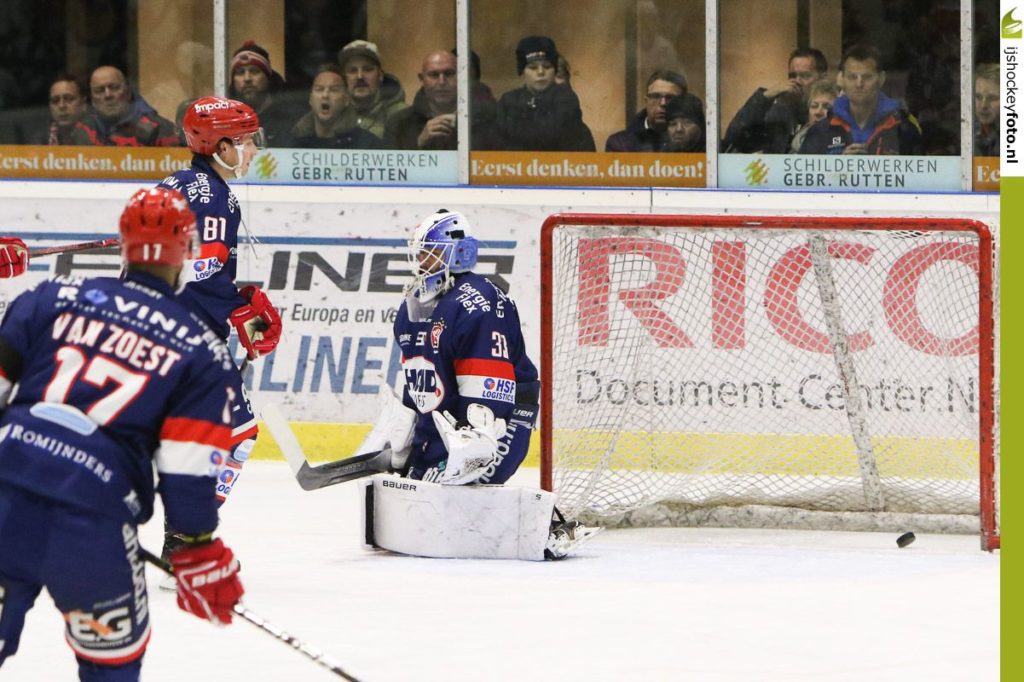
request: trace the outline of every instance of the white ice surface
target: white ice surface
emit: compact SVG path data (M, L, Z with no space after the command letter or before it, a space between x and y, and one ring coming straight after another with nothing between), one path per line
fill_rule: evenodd
M999 557L980 551L977 537L922 535L909 548L897 549L894 534L702 529L609 530L584 547L578 557L559 562L433 560L366 552L360 547L355 483L309 492L301 491L283 462L250 462L223 513L221 535L240 557L248 607L299 638L327 652L349 672L365 682L408 680L582 681L611 680L784 681L997 680L999 675ZM147 682L217 681L274 682L340 679L246 622L219 629L177 610L173 595L155 588L160 575L149 569L153 634L142 671ZM19 653L0 670L3 681L76 680L74 658L62 639L62 622L45 591L29 614ZM159 551L162 524L152 521L141 533L148 548ZM525 470L514 481L525 486L536 483L537 470Z

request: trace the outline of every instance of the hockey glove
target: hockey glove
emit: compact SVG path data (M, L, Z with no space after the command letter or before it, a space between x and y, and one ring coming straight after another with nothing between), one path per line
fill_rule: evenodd
M467 418L465 422L457 422L450 413L434 411L431 416L449 454L443 471L438 482L447 485L464 485L476 483L487 471L496 458L498 441L506 432L506 423L504 419L495 418L492 410L486 406L474 403L467 408Z
M410 453L417 413L404 405L400 396L395 393L389 385L382 385L379 390L379 415L372 429L357 450L355 455L391 449L391 471L403 471Z
M229 317L229 321L236 331L240 342L245 349L249 360L254 360L260 356L273 352L280 340L282 325L279 313L262 290L252 284L239 289L240 294L247 299L248 303L235 309Z
M29 258L28 250L24 242L20 239L12 237L0 237L0 278L9 278L23 274L28 266Z
M177 602L180 608L200 618L227 625L232 621L233 609L245 592L238 577L239 563L232 552L219 538L206 543L181 547L172 553L170 559L177 582Z

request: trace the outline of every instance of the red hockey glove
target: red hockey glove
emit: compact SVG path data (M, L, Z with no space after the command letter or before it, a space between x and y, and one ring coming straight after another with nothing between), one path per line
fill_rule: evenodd
M228 624L232 621L233 609L245 592L238 577L239 563L232 552L219 538L207 543L196 545L186 545L173 553L170 558L177 584L177 602L180 608L201 618Z
M28 249L22 240L14 237L0 237L0 278L8 278L18 276L25 272L29 261Z
M239 290L240 294L248 300L248 304L236 308L228 319L238 334L240 342L246 350L249 359L253 360L262 355L272 353L280 340L282 325L280 315L265 293L256 286L248 285Z

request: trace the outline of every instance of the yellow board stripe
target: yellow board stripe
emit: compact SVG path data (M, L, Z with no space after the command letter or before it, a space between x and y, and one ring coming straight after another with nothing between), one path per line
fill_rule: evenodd
M858 476L857 458L851 438L827 435L696 433L670 432L647 433L586 430L560 430L554 434L553 443L564 468L583 469L596 467L611 447L612 453L605 464L606 468L697 474L746 474L830 476ZM978 478L978 446L972 439L875 437L872 441L881 476L969 480ZM310 462L331 461L351 456L372 427L366 424L290 422ZM283 455L267 429L261 431L252 455L256 459L283 459ZM539 438L534 434L524 466L539 467Z
M851 437L822 435L660 432L651 433L592 430L559 430L554 433L553 444L559 463L555 468L592 469L605 457L604 468L708 475L713 474L827 476L857 476L859 471L857 456ZM880 474L886 476L967 480L978 478L978 447L971 439L938 438L874 437L872 443Z
M310 462L322 462L338 460L352 455L372 428L369 424L289 422ZM260 431L251 458L267 460L284 460L283 454L267 428L261 421L259 425ZM528 454L522 466L539 467L539 438L534 434Z

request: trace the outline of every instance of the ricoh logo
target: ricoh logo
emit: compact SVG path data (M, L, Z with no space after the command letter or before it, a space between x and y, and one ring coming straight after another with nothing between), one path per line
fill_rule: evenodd
M197 104L193 107L196 113L208 113L215 110L231 108L231 105L225 100L218 100L218 101L205 104Z
M750 265L752 244L742 241L715 241L702 253L692 247L686 251L664 241L645 237L610 237L580 240L578 256L579 280L577 345L582 346L607 346L613 341L613 320L624 308L661 348L692 348L694 327L684 328L677 311L706 310L712 349L735 350L747 348L750 317L761 313L776 336L802 351L831 353L830 340L815 299L817 290L811 257L806 242L772 256L772 262ZM979 337L976 317L959 323L959 328L940 330L929 317L953 302L948 297L977 302L978 247L969 244L943 241L909 245L897 256L882 256L875 247L854 241L833 241L827 246L838 290L853 292L844 302L844 308L855 308L871 317L868 321L845 320L850 352L862 351L875 345L879 322L906 347L931 355L967 356L978 352ZM931 289L927 306L922 305L923 290L942 270L956 272L956 291ZM650 275L635 284L625 283L617 290L608 285L621 278L627 269L649 271Z

